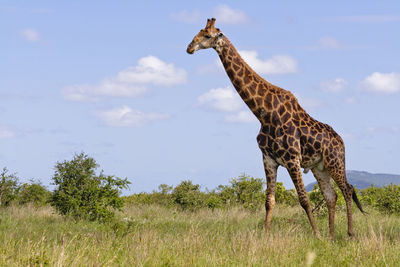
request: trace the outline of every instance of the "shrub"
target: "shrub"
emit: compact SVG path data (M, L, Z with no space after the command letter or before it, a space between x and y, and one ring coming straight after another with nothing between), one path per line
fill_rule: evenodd
M383 190L379 190L377 194L376 195L376 201L374 205L376 207L382 212L389 214L395 214L400 215L400 186L398 185L391 184L383 187Z
M376 207L377 203L376 202L379 195L384 193L385 188L376 187L373 185L370 186L360 191L360 200L364 203L371 206Z
M282 182L277 182L276 185L276 190L275 197L276 203L284 204L286 205L293 206L297 205L298 201L297 192L296 194L295 189L287 190L285 188Z
M162 184L158 187L159 191L154 191L151 193L147 193L143 192L134 194L126 197L122 197L130 204L133 204L138 205L136 204L146 205L157 204L165 206L170 206L174 203L171 193L173 187L165 184Z
M216 190L219 200L220 198L224 205L232 205L237 203L236 197L234 191L234 190L231 186L227 185L219 185L216 189Z
M70 161L66 161L56 164L55 168L56 170L53 179L55 185L57 186L51 198L51 205L55 207L60 214L65 215L69 215L76 219L84 219L104 221L108 221L114 217L113 209L121 209L123 205L123 200L120 196L120 190L128 187L129 181L112 176L105 176L102 172L97 176L94 171L99 167L93 158L82 153L76 156Z
M320 216L324 216L328 214L327 206L322 193L318 185L319 184L315 184L313 190L309 193L309 197L312 204L314 204L313 212L317 212L315 213ZM342 193L338 186L337 187L336 183L332 183L335 191L337 195L336 209L346 210L345 209L346 204Z
M219 186L218 188L219 194L221 198L225 203L230 204L240 204L249 209L253 210L259 208L263 204L265 200L264 183L261 178L254 178L245 174L244 174L236 178L232 178L230 182L231 186Z
M222 208L224 203L223 201L215 191L214 189L213 191L205 193L204 195L206 199L205 200L205 206L213 210L217 208Z
M200 187L198 184L194 184L189 180L185 180L187 181L183 181L173 189L172 195L173 201L177 204L183 209L195 210L199 208L204 206L204 199L203 195L200 191Z
M14 174L10 174L9 175L8 170L5 166L0 174L0 206L7 206L11 204L18 196L19 186L18 177Z
M42 206L46 204L50 200L51 196L51 192L46 189L40 182L37 182L31 181L31 183L25 183L20 187L19 192L18 200L19 204L24 204L31 203L37 206Z

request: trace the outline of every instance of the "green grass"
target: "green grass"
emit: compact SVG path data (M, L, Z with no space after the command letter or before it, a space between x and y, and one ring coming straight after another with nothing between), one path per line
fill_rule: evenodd
M305 214L301 208L278 207L275 209L270 234L265 236L263 228L264 220L264 211L252 212L239 208L213 211L206 209L195 212L185 212L160 206L130 206L118 214L119 222L106 225L81 221L77 222L59 216L49 207L36 209L32 207L11 207L0 211L1 218L0 231L0 266L307 266L307 262L313 266L400 266L400 217L382 215L372 210L370 214L365 216L355 210L354 221L357 240L352 242L347 236L347 225L345 213L338 211L336 221L336 242L329 241L327 217L317 218L318 224L323 237L320 241L314 237Z

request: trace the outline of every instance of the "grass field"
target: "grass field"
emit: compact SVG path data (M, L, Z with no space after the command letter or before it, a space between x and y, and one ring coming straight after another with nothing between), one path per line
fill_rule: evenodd
M263 232L264 211L252 212L239 208L213 211L206 209L195 212L185 212L160 206L130 206L118 214L118 222L105 225L94 222L75 222L57 215L50 207L37 208L29 207L11 207L1 210L0 239L0 266L400 266L400 217L385 216L373 211L365 216L355 210L354 219L357 241L347 239L346 218L344 212L338 212L336 220L336 242L329 241L327 217L317 218L318 224L323 237L321 241L314 237L304 212L300 207L277 207L274 212L271 233L267 236Z

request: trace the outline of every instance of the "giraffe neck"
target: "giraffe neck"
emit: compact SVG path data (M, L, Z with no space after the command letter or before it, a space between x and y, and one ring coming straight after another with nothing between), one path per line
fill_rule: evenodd
M260 115L262 105L261 100L257 95L266 95L269 87L267 82L254 71L242 58L236 49L226 36L220 39L215 48L219 56L228 76L230 79L233 85L245 103L259 120L261 120Z

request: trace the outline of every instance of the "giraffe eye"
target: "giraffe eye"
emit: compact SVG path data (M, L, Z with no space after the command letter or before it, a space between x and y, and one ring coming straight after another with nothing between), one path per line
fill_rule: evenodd
M209 35L205 35L204 38L206 39L210 39L212 37Z

